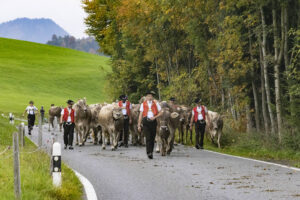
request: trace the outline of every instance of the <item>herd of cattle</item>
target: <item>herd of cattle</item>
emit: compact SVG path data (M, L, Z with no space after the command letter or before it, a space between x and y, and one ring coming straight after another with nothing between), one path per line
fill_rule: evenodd
M108 103L87 105L85 97L84 99L79 99L73 106L76 113L75 123L76 141L76 145L83 146L90 134L92 136L94 144L102 144L102 149L106 149L106 144L111 144L111 149L116 150L118 146L119 138L123 131L123 119L122 108L119 107L118 103L106 104ZM171 102L160 102L163 114L157 119L157 133L156 140L157 146L156 151L161 153L162 156L171 153L174 143L176 129L178 131L179 143L187 143L189 139L192 144L192 132L190 129L190 121L192 113L192 108L184 105L176 105ZM219 148L220 148L220 138L222 133L223 123L221 115L216 112L208 111L210 121L208 121L206 116L206 132L214 143L215 137ZM145 139L142 130L140 133L137 128L140 104L132 104L132 109L130 113L132 121L129 128L129 131L131 135L131 143L134 145L145 145ZM49 132L50 130L50 123L54 128L53 123L56 116L59 124L62 108L57 106L52 106L49 110ZM62 125L60 123L60 130L62 129ZM144 101L142 98L140 102Z

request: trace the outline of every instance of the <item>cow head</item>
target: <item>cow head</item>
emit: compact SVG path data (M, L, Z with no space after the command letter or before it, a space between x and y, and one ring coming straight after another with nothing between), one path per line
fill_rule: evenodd
M162 110L162 114L159 118L159 129L160 135L167 135L165 134L169 133L169 127L168 127L170 120L170 112L168 108L163 108Z
M114 107L112 111L113 118L114 120L118 120L122 118L123 117L122 110L120 107Z
M88 109L88 107L86 103L86 98L82 99L79 99L77 103L75 105L76 108L84 111L85 113Z

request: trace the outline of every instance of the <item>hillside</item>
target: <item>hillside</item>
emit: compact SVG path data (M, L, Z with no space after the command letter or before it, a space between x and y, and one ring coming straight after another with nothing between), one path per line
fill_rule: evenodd
M0 24L0 37L9 38L28 41L41 43L45 43L49 40L50 40L53 34L57 35L58 36L62 36L69 35L65 30L58 25L52 20L50 19L45 19L43 18L39 19L20 18Z
M70 49L41 44L15 40L0 38L0 112L23 112L29 100L34 100L39 109L43 104L47 111L51 103L58 105L64 105L68 98L75 100L82 97L86 97L89 103L101 102L108 99L104 90L105 86L105 73L110 70L109 63L109 58L86 53Z

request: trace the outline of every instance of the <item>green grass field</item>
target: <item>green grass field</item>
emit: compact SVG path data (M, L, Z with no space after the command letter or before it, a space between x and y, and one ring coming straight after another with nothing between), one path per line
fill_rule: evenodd
M110 70L109 63L109 58L90 54L74 50L58 47L16 40L0 38L0 113L5 113L12 112L19 116L24 110L30 100L35 101L35 105L39 108L43 105L47 112L51 103L65 106L67 98L75 101L80 98L86 97L89 104L108 100L108 96L105 91L105 79L106 73ZM81 199L82 193L82 187L79 181L75 175L69 168L64 165L62 167L63 184L61 188L57 189L52 186L52 181L49 172L49 166L50 158L46 153L39 151L31 154L25 153L35 150L36 146L26 138L26 147L21 150L20 158L21 168L22 199L35 200L43 199L48 200L57 199L74 200ZM0 199L14 199L13 182L13 169L12 150L8 150L5 154L0 155ZM12 134L17 128L8 124L8 119L4 118L0 116L0 153L8 146L12 146Z
M40 44L16 40L0 38L0 112L8 113L13 112L18 114L23 111L28 104L29 100L33 100L38 108L43 105L47 111L51 103L64 106L67 99L77 100L79 98L86 97L89 104L90 103L102 102L109 99L105 91L105 75L110 70L109 63L109 58L90 54L70 49Z

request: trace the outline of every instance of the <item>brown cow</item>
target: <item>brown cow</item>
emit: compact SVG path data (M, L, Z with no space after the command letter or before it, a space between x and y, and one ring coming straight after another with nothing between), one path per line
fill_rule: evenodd
M168 104L164 101L160 103L162 104L161 105L162 109L167 112L167 109L169 113L170 112L169 118L167 119L168 123L168 125L167 123L169 135L167 139L166 152L169 155L172 151L174 145L175 133L176 130L179 126L179 113L177 112L171 112L173 111ZM159 135L157 135L156 140L157 141L156 152L160 152L160 149L161 143ZM160 128L161 127L157 126L157 134L160 130ZM164 117L168 118L167 117L168 115Z
M132 122L129 127L130 129L131 136L132 140L132 144L135 145L140 144L138 145L143 145L145 144L143 131L139 132L137 127L139 114L140 104L132 104L131 116Z
M169 108L165 107L163 108L162 109L162 114L161 116L157 118L157 125L158 129L157 134L157 141L160 152L162 156L165 156L167 152L168 151L166 150L171 148L169 147L171 139L168 138L173 136L170 135L170 128L169 130L170 124L170 113Z
M192 109L189 107L183 105L179 107L181 108L180 116L180 137L182 141L181 141L183 144L184 136L185 134L185 141L186 145L188 141L188 135L190 132L190 137L189 139L191 144L193 143L192 140L192 131L190 129L190 121L192 113ZM180 142L180 139L179 140Z
M220 114L216 112L210 111L208 111L208 114L210 118L210 123L208 123L207 117L206 120L206 124L207 122L206 128L206 132L210 134L210 137L213 144L214 142L214 137L215 139L217 134L217 140L218 148L221 148L220 141L221 136L222 134L223 124L223 120Z
M58 123L60 127L60 133L62 130L62 123L61 125L60 120L62 108L57 106L54 106L54 104L52 104L49 110L49 126L48 130L50 133L50 126L51 124L53 129L54 127L54 123L53 123L56 116L57 121L57 125Z
M105 139L106 134L109 134L110 138L111 146L111 150L115 150L117 149L120 133L123 129L123 119L122 108L121 108L116 104L114 103L112 104L101 107L103 108L100 111L98 119L100 124L102 128L102 138L103 140L102 145L102 149L106 149L106 143Z
M86 141L89 134L90 127L91 117L92 116L91 111L89 107L86 103L86 99L85 98L83 99L79 99L77 103L73 105L73 109L74 109L76 114L75 119L76 138L76 145L83 146ZM80 139L79 143L78 141L78 134L80 138Z
M91 110L91 121L90 126L94 140L94 143L95 145L98 144L98 135L100 139L101 142L101 135L102 137L101 129L101 125L99 124L99 120L98 118L100 111L102 107L102 105L100 104L91 104L93 105L89 105L89 106Z

